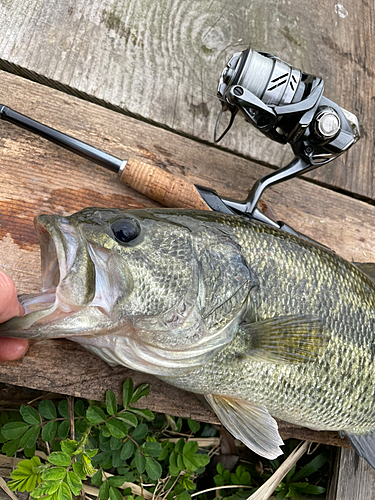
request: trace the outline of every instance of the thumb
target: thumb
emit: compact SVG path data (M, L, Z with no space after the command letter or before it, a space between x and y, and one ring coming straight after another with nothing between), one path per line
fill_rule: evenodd
M16 288L12 280L8 275L1 271L0 272L0 323L6 321L12 317L24 314L23 308L18 301ZM3 337L0 340L0 362L5 361L10 361L18 359L26 353L28 346L28 339L19 339Z
M6 274L0 270L0 323L6 321L14 316L22 315L24 313L23 308L19 302L17 298L17 293L15 285L11 278Z

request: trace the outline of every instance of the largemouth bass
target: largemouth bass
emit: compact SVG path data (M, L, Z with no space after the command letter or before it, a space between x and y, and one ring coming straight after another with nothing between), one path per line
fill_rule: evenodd
M274 460L281 452L282 441L274 417L317 430L338 430L347 436L357 452L375 468L375 282L361 270L324 247L244 218L210 212L162 209L124 211L112 209L89 208L68 217L40 214L34 223L40 240L42 264L42 293L20 297L27 313L24 317L12 319L0 326L0 335L35 338L67 337L79 343L113 365L118 364L155 375L172 385L204 396L226 428L258 454Z

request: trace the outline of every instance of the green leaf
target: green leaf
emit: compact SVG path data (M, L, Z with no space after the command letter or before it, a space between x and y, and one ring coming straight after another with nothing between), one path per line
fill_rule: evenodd
M155 416L153 412L151 410L147 409L141 409L130 407L129 406L129 410L130 410L134 413L144 418L149 421L154 420Z
M40 402L38 408L39 412L42 416L44 418L48 420L56 419L57 415L56 408L52 401L45 399Z
M176 500L191 500L191 495L186 491L183 492L178 495L177 494Z
M23 420L29 424L34 425L42 423L40 417L39 413L33 408L34 407L21 405L20 409L20 413L22 416Z
M11 473L11 477L13 477L12 474L17 471L25 473L27 475L33 473L33 468L35 467L39 467L41 464L39 457L34 457L31 459L22 460L17 464L17 468Z
M79 419L81 420L77 420L75 426L77 432L82 434L86 431L89 426L88 422L84 419Z
M286 482L284 483L289 483L291 479L294 474L296 469L296 465L294 465L289 471L285 477L284 481Z
M117 411L117 403L115 394L111 390L107 390L106 393L106 408L109 415L115 415Z
M326 490L326 488L319 486L311 485L307 483L305 487L302 490L304 494L319 495L325 492ZM296 486L301 483L292 483L292 484L295 488Z
M58 411L62 418L70 418L69 412L69 408L68 403L66 399L62 400L61 400L58 405Z
M177 464L178 468L182 471L185 470L186 467L185 466L182 455L181 454L177 454Z
M25 457L30 458L31 458L35 455L36 445L35 443L33 446L29 448L27 447L24 448L24 453Z
M29 428L28 424L24 422L9 422L2 427L1 430L2 435L8 440L12 440L20 438Z
M131 426L136 427L138 423L138 421L137 417L133 414L132 413L123 411L118 414L117 417L119 419Z
M156 442L150 442L146 441L142 446L142 450L147 454L153 457L158 457L162 452L162 448L160 444Z
M137 441L144 439L148 433L148 427L146 424L142 423L135 428L132 434L132 438L136 440Z
M74 412L76 416L84 416L85 408L84 402L81 400L77 400L75 403L74 408Z
M34 446L38 437L40 433L41 429L39 425L36 425L32 427L21 437L20 443L20 447L23 448L30 448Z
M92 484L95 486L99 486L102 484L103 480L103 475L101 470L98 470L91 479Z
M20 442L20 438L17 439L9 441L2 446L2 453L9 457L13 456L17 451L19 447Z
M159 461L163 461L168 455L170 450L169 442L168 441L164 441L162 444L162 451L158 458Z
M146 467L146 471L151 480L155 481L159 479L161 477L162 473L162 468L159 462L158 462L153 458L151 456L147 456L145 460L146 460L145 467Z
M176 453L183 453L184 444L185 444L183 437L182 439L181 437L175 445L175 449ZM196 448L197 450L197 447Z
M108 500L109 496L109 483L108 481L104 481L100 487L99 490L99 499L102 500Z
M298 481L307 477L314 473L320 468L328 461L328 457L323 453L321 453L313 459L307 464L303 467L293 476L292 480L294 481Z
M62 467L51 467L43 472L42 475L42 479L45 481L60 480L64 478L66 474L66 468Z
M113 486L110 486L109 490L109 494L110 500L122 500L122 495L118 489Z
M112 459L112 466L118 468L116 467L120 467L124 465L124 461L121 458L121 449L119 449L114 451L113 450Z
M110 444L111 436L109 432L109 436L108 438L104 436L102 431L104 430L108 430L104 427L101 427L99 435L99 447L101 451L110 451L111 449Z
M27 480L25 486L25 491L30 492L34 490L36 486L38 480L38 476L36 474L32 474Z
M60 446L61 444L61 451L71 456L76 452L77 448L77 442L74 440L66 439L65 441L61 441Z
M70 466L71 462L71 458L67 453L61 452L52 452L50 456L48 457L48 461L54 465L63 467L67 467Z
M52 420L45 425L42 430L41 437L44 442L47 442L52 441L56 434L58 425L57 422Z
M124 460L124 461L128 459L132 456L134 452L135 445L129 438L124 444L122 447L120 455L122 460Z
M89 406L87 410L86 411L86 417L89 422L92 423L96 424L101 423L105 420L106 420L106 416L102 409L97 406L92 405L94 406Z
M225 470L226 470L223 465L219 462L216 467L216 469L218 473L218 474L222 475Z
M193 490L195 489L195 485L193 481L187 477L183 477L180 482L181 485L187 490Z
M96 456L99 451L99 449L97 448L95 449L87 449L85 450L85 454L91 459Z
M102 452L104 453L100 453L94 457L92 461L93 465L98 465L103 468L107 469L112 467L112 453L110 452Z
M177 464L177 454L174 450L170 455L169 458L169 473L170 471L171 476L175 477L178 476L181 471Z
M133 404L142 398L148 395L150 391L150 385L148 384L141 384L134 392L131 398L130 403L131 404Z
M101 427L100 430L100 435L102 435L102 436L107 438L111 437L111 433L110 432L107 428L103 427Z
M133 395L133 387L134 389L132 378L127 378L129 379L126 379L123 385L123 404L124 408L128 407L132 399Z
M193 454L193 455L197 452L198 448L198 443L195 441L187 441L184 445L182 451L183 455L189 455Z
M61 422L58 428L58 434L59 438L64 439L66 439L69 433L70 429L70 422L69 420L65 420Z
M71 471L70 470L67 474L67 483L71 490L73 494L73 495L78 496L83 488L81 480L75 472Z
M139 474L142 474L144 471L145 470L146 462L145 458L141 453L139 448L137 448L137 449L134 456L135 461L135 465Z
M203 467L209 463L210 459L207 455L201 454L197 454L198 445L196 441L188 441L183 448L183 462L187 470L191 472L195 472L198 468Z
M123 443L123 439L114 437L115 436L111 436L109 443L111 451L112 450L116 450L122 447Z
M86 478L86 474L84 470L83 465L81 462L74 462L72 466L72 467L74 471L81 480L85 480Z
M189 419L187 419L187 422L190 429L193 434L197 433L200 429L200 425L197 421Z
M125 423L115 418L113 418L106 422L106 426L110 432L113 437L121 439L125 437L126 436L128 432L128 428Z
M109 477L108 480L111 486L113 486L117 488L121 487L126 481L126 478L123 476L111 476L113 477Z
M49 495L51 495L57 491L60 485L60 483L56 481L48 481L43 484L43 485L45 488L46 493Z
M57 491L58 496L58 500L72 500L72 496L71 491L69 487L66 483L62 482L60 485L59 489Z

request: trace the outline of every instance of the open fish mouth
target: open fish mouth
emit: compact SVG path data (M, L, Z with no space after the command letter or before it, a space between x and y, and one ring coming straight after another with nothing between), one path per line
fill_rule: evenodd
M76 228L64 217L53 215L39 215L34 222L35 227L39 242L41 254L41 293L19 295L19 300L25 310L25 316L13 318L1 326L1 333L5 334L8 330L13 336L22 336L22 330L32 329L27 336L31 338L39 336L36 330L49 324L59 322L81 310L90 303L95 295L95 268L86 250L82 248L79 253L79 236ZM82 259L77 259L78 253L85 254L86 269L76 269ZM68 332L61 332L61 335L56 332L50 338L70 336ZM90 277L84 275L88 267L90 271ZM81 276L77 279L77 271L83 271ZM80 300L75 300L75 295L79 295ZM81 289L77 291L77 282ZM85 287L91 285L90 290Z

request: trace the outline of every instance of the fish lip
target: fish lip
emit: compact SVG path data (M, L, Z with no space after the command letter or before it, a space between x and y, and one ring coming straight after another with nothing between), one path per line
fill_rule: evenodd
M60 284L66 275L72 262L73 262L76 254L77 246L74 242L73 238L77 232L71 225L66 218L43 214L38 216L34 220L34 226L37 234L41 255L41 292L34 294L26 294L19 297L21 304L24 306L26 315L38 308L37 303L47 306L42 309L49 309L54 303L57 307L58 298L56 293Z
M40 215L35 218L34 225L38 238L41 255L41 291L45 292L52 289L56 290L57 287L63 278L61 277L63 267L61 263L66 262L66 255L64 246L62 240L62 236L52 223L50 216L46 215Z

